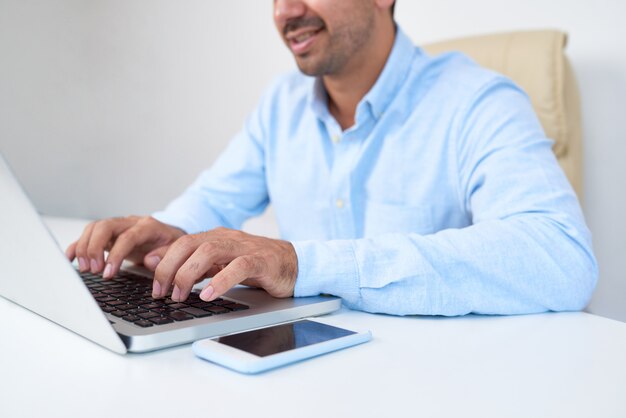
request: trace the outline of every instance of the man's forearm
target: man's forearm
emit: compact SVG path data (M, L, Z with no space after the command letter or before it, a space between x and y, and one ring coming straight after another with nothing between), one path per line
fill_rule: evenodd
M299 259L299 274L295 290L295 296L307 296L320 293L328 293L342 297L347 306L361 310L394 314L459 315L470 313L499 314L514 314L582 309L589 300L597 279L597 265L590 248L588 236L579 235L580 229L570 227L566 230L549 219L541 216L527 215L507 220L488 221L463 229L451 229L427 236L412 234L392 234L370 239L321 242L306 241L293 243Z

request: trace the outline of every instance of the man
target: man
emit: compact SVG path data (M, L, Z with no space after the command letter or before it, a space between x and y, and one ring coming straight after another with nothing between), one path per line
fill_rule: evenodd
M205 277L214 277L201 293L202 300L213 300L238 283L260 287L277 297L306 296L328 293L342 297L346 306L373 312L454 315L470 313L511 314L584 308L594 288L597 272L590 236L574 193L558 166L526 95L508 79L480 68L459 53L430 57L414 46L393 21L393 0L274 0L274 19L278 30L302 73L289 74L273 84L245 125L211 169L202 174L184 194L154 216L102 220L88 225L79 240L67 249L69 259L78 258L80 271L103 272L104 277L113 277L124 258L142 263L154 271L153 297L185 300L194 284ZM261 212L271 200L284 240L276 240L236 231L245 219Z

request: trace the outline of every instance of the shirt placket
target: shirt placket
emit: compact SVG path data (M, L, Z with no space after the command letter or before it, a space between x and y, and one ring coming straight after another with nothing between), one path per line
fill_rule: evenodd
M355 230L354 209L351 198L351 185L350 176L355 160L359 145L352 130L342 132L338 124L334 120L327 125L333 152L333 160L330 174L330 194L328 197L333 221L332 234L335 239L348 239L355 237Z

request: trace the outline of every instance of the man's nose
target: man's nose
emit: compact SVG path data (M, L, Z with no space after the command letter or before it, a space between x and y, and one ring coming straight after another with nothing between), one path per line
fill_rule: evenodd
M274 18L277 25L279 29L282 29L287 21L290 19L299 17L303 16L306 12L306 5L304 1L300 0L274 0Z

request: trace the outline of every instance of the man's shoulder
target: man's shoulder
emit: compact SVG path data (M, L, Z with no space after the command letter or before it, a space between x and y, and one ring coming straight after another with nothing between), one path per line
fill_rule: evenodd
M429 85L431 89L442 95L446 95L448 99L456 98L462 100L474 98L490 86L498 84L506 85L518 89L514 82L505 76L496 72L481 66L468 56L460 52L448 52L430 56L425 53L423 63L419 71L414 72L413 82Z
M269 84L262 95L252 116L251 120L264 130L273 129L279 129L288 126L294 126L295 121L300 121L310 108L308 105L313 89L315 79L304 75L296 71L291 71L275 77ZM266 137L275 139L275 135L271 135L265 132Z

